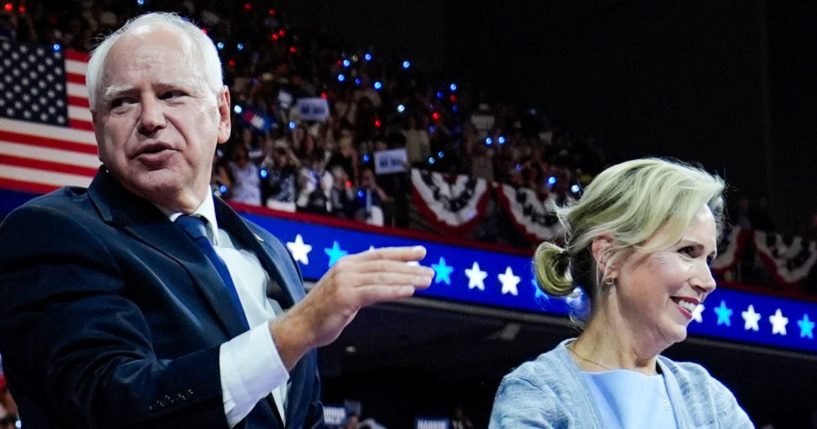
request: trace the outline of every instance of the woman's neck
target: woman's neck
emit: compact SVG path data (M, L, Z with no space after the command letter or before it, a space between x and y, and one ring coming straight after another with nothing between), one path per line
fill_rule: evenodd
M643 373L647 375L653 375L657 373L657 366L656 362L658 352L640 343L630 330L597 316L588 323L586 328L576 341L568 345L569 350L574 360L581 368L590 371L599 371L613 369L627 369Z

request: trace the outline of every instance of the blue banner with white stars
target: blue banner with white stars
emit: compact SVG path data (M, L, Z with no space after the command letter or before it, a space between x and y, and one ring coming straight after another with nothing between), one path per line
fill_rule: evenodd
M564 316L574 307L581 304L581 297L555 298L542 293L536 286L530 257L389 235L382 233L358 231L311 222L253 214L243 212L243 216L268 230L285 244L299 265L306 280L317 280L343 255L364 251L374 247L424 245L429 252L422 263L435 269L434 280L428 289L418 292L418 295L438 299L525 312ZM720 287L708 296L705 302L696 308L688 329L691 335L803 352L817 355L817 341L815 337L815 324L817 320L817 301L797 300ZM4 215L35 195L0 189L0 214Z
M422 263L434 269L435 276L430 288L418 292L418 296L519 311L565 316L576 306L581 304L582 297L555 298L542 293L537 287L530 257L369 232L349 230L331 226L244 213L245 217L267 229L284 242L301 268L306 279L317 280L343 255L365 251L373 247L424 245L429 251ZM688 330L692 335L817 354L817 342L814 337L817 317L817 303L776 297L720 287L696 308Z

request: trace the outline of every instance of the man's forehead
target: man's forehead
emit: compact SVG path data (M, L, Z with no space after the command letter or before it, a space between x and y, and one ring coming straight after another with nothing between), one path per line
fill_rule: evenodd
M159 58L165 55L174 62L186 59L192 60L194 44L187 34L179 29L164 24L152 24L136 27L119 37L110 49L108 59L120 61L126 60L137 61L141 59L139 55L133 55L138 51L142 53L153 53ZM111 61L106 60L106 65Z

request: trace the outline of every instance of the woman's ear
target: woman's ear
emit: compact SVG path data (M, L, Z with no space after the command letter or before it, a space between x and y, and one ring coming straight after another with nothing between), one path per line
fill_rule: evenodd
M615 276L615 267L611 266L607 266L611 250L614 243L613 235L609 234L601 234L593 239L591 246L591 253L596 265L601 272L606 274L606 276Z

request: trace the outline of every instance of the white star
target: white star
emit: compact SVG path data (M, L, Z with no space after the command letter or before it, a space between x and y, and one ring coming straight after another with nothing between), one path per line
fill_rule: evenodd
M510 266L508 266L504 274L499 274L498 277L502 285L501 291L503 295L509 293L515 296L518 296L517 285L521 279L521 278L513 274L513 272Z
M786 326L788 322L788 318L783 316L781 311L782 310L778 308L775 313L775 314L769 317L769 320L772 325L772 334L780 334L785 336L787 334L786 330Z
M484 280L487 276L487 272L481 270L478 263L475 261L473 264L471 269L466 269L465 273L469 280L468 288L471 289L476 288L484 291ZM503 293L504 291L504 282L503 284Z
M305 265L309 265L308 254L312 249L312 246L304 243L301 235L297 234L294 242L289 242L286 244L294 259L299 262L303 263Z
M700 304L694 309L692 317L694 321L699 322L697 323L702 323L702 314L705 308L704 304Z
M761 318L761 314L755 312L753 305L749 305L748 309L741 313L743 318L745 322L744 329L747 330L759 331L759 327L758 322Z

